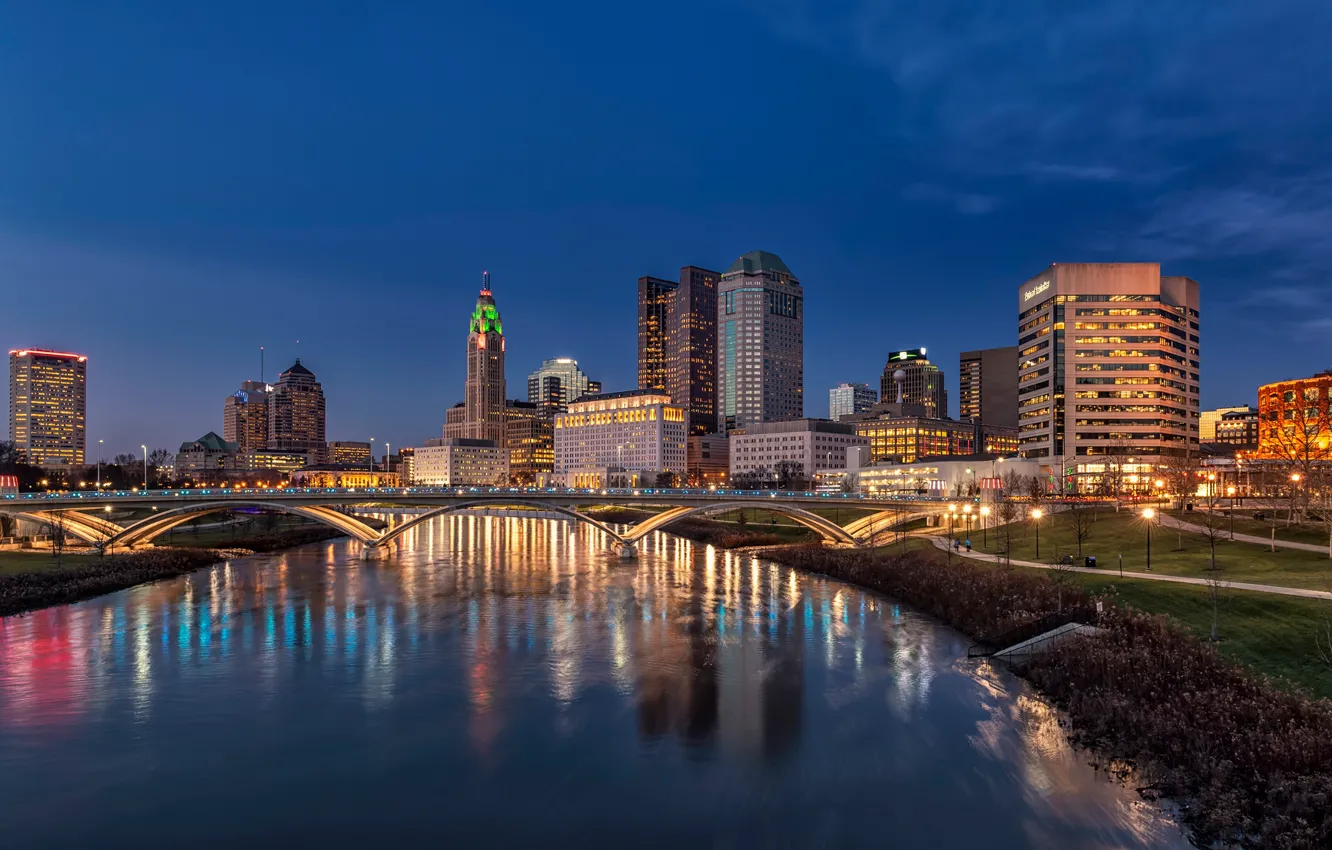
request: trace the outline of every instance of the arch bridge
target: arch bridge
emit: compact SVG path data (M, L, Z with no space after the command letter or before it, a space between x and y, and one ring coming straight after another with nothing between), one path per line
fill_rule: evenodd
M741 509L763 510L789 518L815 532L827 543L844 546L872 545L880 533L912 520L946 512L948 501L924 499L897 500L836 493L641 489L585 490L514 488L295 488L232 490L218 489L101 493L26 494L0 496L0 512L42 523L107 551L130 550L150 546L154 539L178 526L210 514L251 508L296 516L326 525L363 543L363 557L376 560L391 551L408 531L437 517L483 508L516 508L550 512L592 527L608 536L624 558L635 557L638 541L678 520L725 513ZM664 509L620 532L577 508L595 505ZM346 510L351 507L367 510L388 506L422 507L422 512L390 529L378 529ZM151 514L123 526L103 515L115 508L152 509ZM827 517L830 508L852 509L857 513L844 525Z

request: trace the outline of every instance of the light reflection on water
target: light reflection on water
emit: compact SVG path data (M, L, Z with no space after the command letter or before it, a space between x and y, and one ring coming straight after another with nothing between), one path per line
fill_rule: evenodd
M191 576L0 622L0 797L6 847L234 845L377 844L421 837L463 846L665 846L691 842L713 847L902 847L1073 848L1187 847L1176 828L1125 790L1104 781L1066 744L1057 714L1010 676L965 661L966 640L888 599L742 555L655 534L632 565L616 560L600 532L546 520L468 516L439 519L409 532L404 549L390 561L364 564L346 540L233 562Z

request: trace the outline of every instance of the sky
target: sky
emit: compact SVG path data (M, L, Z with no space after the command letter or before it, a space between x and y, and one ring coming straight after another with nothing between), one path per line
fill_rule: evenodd
M1332 365L1332 50L1332 4L1316 0L1101 0L1095 3L1021 0L682 0L672 3L427 2L0 2L0 347L72 350L89 355L88 444L104 439L108 455L144 444L172 448L221 427L222 400L258 371L264 345L269 380L298 357L318 374L328 399L328 438L416 445L439 433L445 409L462 398L467 319L486 269L506 327L509 396L525 396L525 378L545 357L572 356L610 391L635 386L636 278L673 275L686 263L723 270L741 253L761 249L779 254L805 285L806 414L827 416L827 389L844 380L876 384L888 351L924 345L946 372L955 416L958 351L1015 343L1014 290L1052 262L1152 261L1202 284L1203 407L1254 402L1259 383L1311 374Z

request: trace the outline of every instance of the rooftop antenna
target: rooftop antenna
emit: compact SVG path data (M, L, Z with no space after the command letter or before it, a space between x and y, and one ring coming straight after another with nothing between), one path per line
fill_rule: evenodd
M482 291L488 294L491 292L489 271L483 271L483 280Z
M264 382L264 375L265 371L264 364L264 346L260 346L261 374L261 378L260 383L263 384Z

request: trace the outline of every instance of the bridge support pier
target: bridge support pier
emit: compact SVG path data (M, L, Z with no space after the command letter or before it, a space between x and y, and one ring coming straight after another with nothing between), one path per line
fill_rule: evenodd
M388 554L388 547L374 544L365 544L363 548L361 556L363 560L380 560L386 558Z
M622 560L632 560L636 559L638 553L635 543L622 543L619 548L619 558Z

